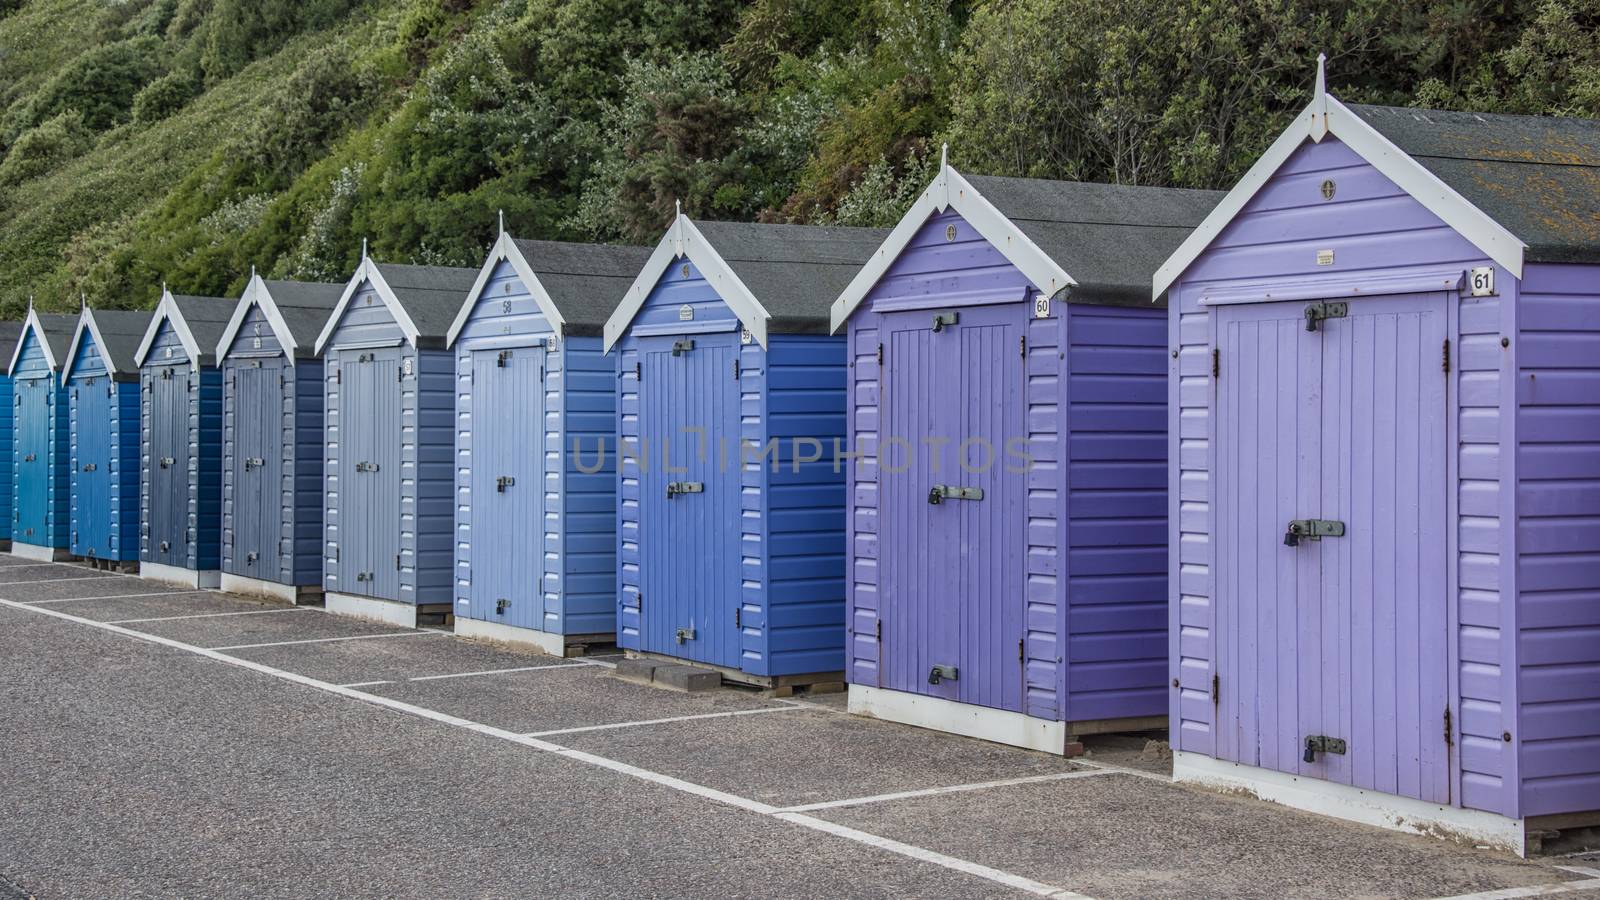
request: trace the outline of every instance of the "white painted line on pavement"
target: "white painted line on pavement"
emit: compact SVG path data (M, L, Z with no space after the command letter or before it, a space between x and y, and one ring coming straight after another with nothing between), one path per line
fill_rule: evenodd
M113 576L109 574L95 575L18 581L0 582L0 590L13 586L44 584L90 580L106 580Z
M1011 873L797 813L781 812L771 805L593 754L376 694L370 694L220 652L218 648L203 648L157 635L79 617L63 612L0 599L0 605L21 609L183 651L310 688L525 746L756 814L777 818L786 822L983 879L1038 896L1074 900L1091 900L1086 896Z
M795 712L796 708L779 707L775 708L762 708L714 713L687 715L672 717L551 730L524 734L525 737L538 737L619 729L689 721L783 712Z
M982 790L1009 786L1107 776L1115 773L1102 770L1081 770L982 782L913 790L869 796L786 807L779 811L798 813L923 797Z
M427 630L339 637L270 642L202 648L213 651L220 651L324 643L386 638L410 637L449 634L445 632Z
M309 607L288 607L260 610L251 610L184 615L117 620L109 620L106 624L127 624L195 619L239 616L283 613L309 611Z
M1173 780L1170 776L1161 773L1117 765L1091 761L1082 757L1074 757L1071 761L1076 764L1102 770L1108 773L1123 774L1165 784L1174 784Z
M392 684L397 682L386 680L376 680L370 681L342 684L337 686L345 688L352 688Z
M1594 891L1600 891L1600 878L1587 878L1573 881L1496 890L1454 896L1437 900L1513 900L1517 898L1547 896L1561 894Z
M30 606L42 606L48 604L102 600L112 600L138 598L181 596L189 594L205 594L210 592L197 590L195 591L155 591L151 592L77 597L62 598L33 601L11 601Z
M582 667L572 663L555 664L475 671L437 675L411 677L406 680L414 682L451 679L504 674L555 669L577 669Z

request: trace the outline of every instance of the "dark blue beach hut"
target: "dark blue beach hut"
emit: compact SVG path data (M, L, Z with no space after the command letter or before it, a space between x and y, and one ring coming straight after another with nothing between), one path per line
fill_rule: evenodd
M234 308L234 302L221 298L175 295L165 289L134 359L140 373L141 405L141 508L143 523L140 551L140 572L144 578L194 587L216 588L220 580L222 384L214 350Z
M1075 753L1079 735L1162 727L1166 716L1166 318L1148 299L1149 276L1221 197L1221 193L964 175L943 162L937 177L832 307L832 326L850 334L850 442L863 457L850 468L848 706L858 713L1056 753Z
M827 309L888 233L877 229L693 222L679 214L605 326L606 349L617 353L619 400L618 644L631 652L712 666L731 679L768 686L843 679L845 628L845 475L834 455L845 436L847 363L845 339L827 335Z
M135 357L153 316L150 311L96 310L86 306L80 315L62 376L68 399L70 427L71 554L109 567L138 569L140 527L140 383Z
M1312 101L1158 273L1153 287L1170 298L1171 739L1176 777L1344 818L1524 852L1546 834L1600 823L1600 353L1600 121L1346 104L1328 94L1320 72Z
M0 478L0 522L11 523L13 519L13 480L11 476L13 463L14 419L13 392L9 366L22 330L22 323L15 321L0 322L0 377L0 473L4 473ZM9 525L0 529L0 550L9 550L11 545Z
M223 384L222 505L221 588L227 591L265 595L293 602L322 591L323 433L324 386L321 360L314 355L315 341L342 295L343 285L265 280L253 273L216 348Z
M68 408L59 377L76 322L76 316L41 314L31 307L11 359L14 424L12 481L14 502L11 521L12 553L32 559L50 560L67 558L70 533L70 490Z
M617 301L650 257L649 248L519 240L502 231L447 336L456 357L456 408L455 629L458 634L531 644L556 656L594 642L614 640L616 612L616 364L603 353L601 330Z
M452 607L455 374L455 356L445 347L447 333L478 273L466 268L379 264L364 256L314 345L324 362L326 432L323 583L328 611L413 626L420 612L444 615Z

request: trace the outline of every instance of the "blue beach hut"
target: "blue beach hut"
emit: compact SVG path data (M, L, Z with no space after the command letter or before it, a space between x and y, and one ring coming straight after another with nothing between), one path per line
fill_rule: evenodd
M326 610L413 627L422 613L446 615L452 607L455 360L445 343L448 330L477 276L475 269L379 264L364 256L317 339L315 349L324 361L326 434L323 581Z
M235 304L222 298L174 295L165 289L134 359L140 373L141 403L141 509L143 522L140 553L141 575L146 578L191 587L215 588L219 585L221 510L221 378L214 351Z
M69 407L71 554L105 567L138 569L140 524L140 405L139 372L133 360L152 319L151 311L96 310L86 306L80 314L62 374Z
M597 641L614 641L616 608L615 491L616 376L614 362L603 355L601 330L615 303L650 257L649 248L519 240L502 231L448 334L456 359L456 410L455 629L458 634L529 644L556 656Z
M0 374L0 471L6 474L0 478L0 522L10 523L13 518L13 484L10 475L13 464L14 419L13 394L9 363L15 351L23 323L15 321L0 322L0 360L4 361ZM9 526L0 529L0 550L9 550L11 545Z
M876 229L696 222L679 214L605 326L605 349L617 351L619 403L618 644L632 653L687 661L715 668L726 678L772 688L843 679L845 631L845 468L834 455L846 432L846 341L828 334L828 307L888 234Z
M265 280L253 273L216 348L223 381L221 589L263 595L294 602L322 591L323 425L324 389L321 360L314 355L314 343L342 294L343 285Z
M11 521L12 553L29 559L54 560L68 557L70 523L69 504L68 413L65 393L58 379L76 321L72 315L41 314L31 307L11 359L13 430L14 435L12 476L14 502Z

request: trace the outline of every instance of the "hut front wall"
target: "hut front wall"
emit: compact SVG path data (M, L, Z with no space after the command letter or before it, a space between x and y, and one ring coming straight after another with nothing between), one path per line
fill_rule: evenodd
M10 534L10 524L13 520L14 498L13 454L15 418L14 411L13 384L10 375L0 375L0 518L6 525L0 529L0 536L9 542Z
M1220 358L1220 382L1212 377L1216 308L1199 304L1206 294L1296 291L1297 297L1363 302L1362 295L1428 290L1441 297L1444 279L1489 262L1482 253L1331 135L1320 143L1303 145L1193 264L1169 293L1169 319L1175 357L1169 362L1169 479L1177 493L1169 499L1170 656L1176 681L1169 703L1173 749L1323 778L1321 761L1301 768L1299 746L1261 747L1256 722L1226 712L1254 706L1273 717L1296 715L1291 675L1264 674L1254 683L1219 683L1219 654L1237 657L1249 647L1281 647L1294 638L1286 623L1216 604L1216 393L1244 363ZM1418 778L1417 759L1375 758L1369 737L1393 728L1392 711L1422 685L1443 683L1454 731L1452 747L1443 743L1444 710L1426 712L1416 734L1399 738L1449 761L1447 803L1516 816L1517 755L1502 734L1516 732L1515 567L1511 565L1515 523L1514 493L1499 486L1511 480L1515 462L1508 439L1512 355L1500 346L1513 318L1519 285L1501 270L1498 297L1448 297L1446 337L1452 342L1446 444L1456 452L1438 464L1447 468L1446 525L1434 538L1445 543L1447 626L1440 635L1447 671L1404 677L1395 656L1365 648L1345 696L1367 691L1367 701L1345 704L1343 728L1352 741L1348 772L1378 790L1399 794ZM1285 383L1276 371L1270 379L1236 386L1247 393ZM1223 623L1248 644L1223 645ZM1333 266L1318 266L1318 253L1333 250ZM1333 197L1324 199L1323 181L1334 182Z
M252 305L221 365L226 389L223 440L223 524L222 569L227 573L291 585L316 585L321 582L322 450L322 363L317 359L289 360L259 305ZM239 443L242 436L258 447L248 457L264 459L261 474L243 472ZM265 477L259 495L242 493L239 485L248 477ZM247 391L241 392L240 377L252 378L251 368L256 379ZM248 548L254 548L259 559L252 561ZM252 404L241 416L240 403Z
M1517 480L1516 487L1518 698L1520 704L1516 728L1521 815L1530 816L1600 810L1600 604L1600 427L1600 266L1529 264L1517 299L1515 335Z
M171 322L165 322L159 329L140 373L141 401L141 561L206 572L219 569L221 560L222 417L223 389L221 371L213 366L193 366ZM171 491L155 472L161 466L157 446L169 447L176 464ZM172 378L162 379L162 369L172 368ZM169 541L169 550L160 550L161 541ZM160 444L154 429L161 429Z
M15 416L15 443L12 472L14 504L11 533L14 540L40 546L66 548L70 541L70 441L67 394L55 370L50 367L36 333L30 329L24 334L22 351L12 372Z
M563 352L549 350L544 342L552 336L550 325L509 262L502 261L495 267L455 344L455 549L453 587L457 616L564 635L561 546L563 537L562 494L562 418ZM495 480L509 475L516 479L503 498ZM496 382L477 386L477 371ZM542 377L542 385L533 389L527 381ZM475 403L475 394L483 395L485 403ZM511 353L502 366L498 355ZM518 395L531 388L537 396Z
M924 652L929 623L896 616L895 586L884 562L894 541L909 544L886 518L880 453L889 454L892 439L919 445L924 435L895 433L904 429L885 418L881 398L887 386L879 361L878 348L886 340L884 315L909 311L1003 304L1026 335L1027 358L1021 360L1015 344L1004 357L1021 368L1020 419L1031 463L1023 498L1015 511L1016 571L985 571L984 578L1014 579L1021 586L1022 608L974 612L963 646L994 642L1003 616L1023 640L1021 672L1010 691L991 704L1055 722L1069 717L1064 660L1068 651L1062 627L1066 606L1064 467L1068 461L1061 390L1065 344L1065 312L1058 304L1049 318L1029 319L1022 305L1032 296L1029 280L953 209L931 215L849 321L850 358L849 403L853 444L862 457L850 468L848 534L850 560L848 680L866 686L923 685L934 660ZM980 663L985 668L1012 664L1013 655L992 653ZM997 465L1005 465L1005 447L998 447ZM945 397L941 401L965 406L963 398ZM904 649L885 657L884 644ZM995 404L993 398L981 399L983 409ZM922 593L907 585L904 596ZM1002 565L969 559L971 565Z
M112 381L91 332L85 330L67 386L70 413L72 534L71 551L74 555L120 561L137 560L139 550L139 477L140 393L137 381ZM86 465L94 465L94 471L85 471Z

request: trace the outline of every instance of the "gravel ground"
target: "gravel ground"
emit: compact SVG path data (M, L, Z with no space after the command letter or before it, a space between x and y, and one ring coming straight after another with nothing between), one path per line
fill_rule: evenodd
M1554 866L1348 824L1162 782L1169 761L1142 736L1092 738L1086 760L1141 769L1148 777L1086 772L1074 761L847 716L840 695L818 696L802 709L736 689L684 695L619 681L606 668L437 635L366 639L404 631L305 611L252 615L272 606L216 593L169 593L131 578L60 582L85 570L20 562L0 554L0 598L19 602L149 592L145 597L72 600L24 610L0 603L0 754L9 769L0 792L0 900L17 897L282 896L999 897L1052 886L1096 897L1426 897L1566 882L1578 876ZM363 639L231 651L228 655L331 684L386 681L345 694L49 614L104 621L184 615L209 617L123 625L202 647L332 637ZM1068 778L819 809L807 823L770 815L772 808L1064 773ZM633 723L545 739L594 757L545 750L470 722L521 733ZM445 722L377 704L392 700L457 718ZM558 668L433 679L530 665ZM646 725L642 720L705 715L717 717Z

